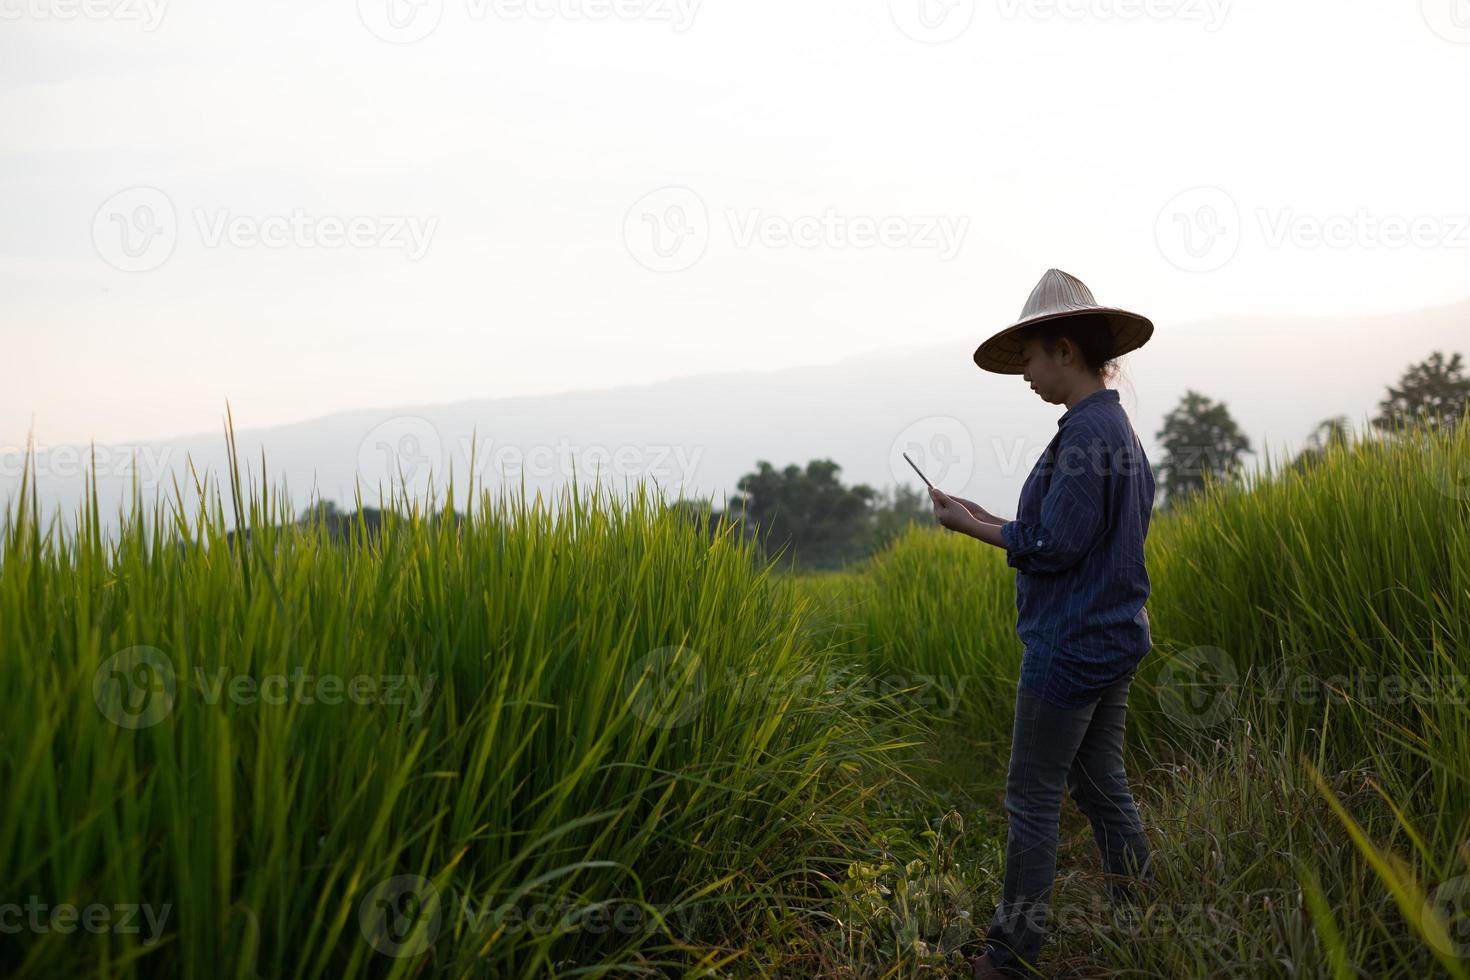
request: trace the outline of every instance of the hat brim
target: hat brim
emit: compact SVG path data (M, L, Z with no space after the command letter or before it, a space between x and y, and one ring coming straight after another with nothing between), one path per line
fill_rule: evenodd
M1117 357L1143 346L1153 334L1153 324L1148 318L1128 311L1114 308L1096 308L1085 310L1051 313L1018 322L999 331L976 347L973 358L977 366L987 371L1002 374L1020 374L1024 372L1024 360L1022 355L1023 331L1037 324L1064 319L1091 320L1107 326L1113 339L1110 357Z

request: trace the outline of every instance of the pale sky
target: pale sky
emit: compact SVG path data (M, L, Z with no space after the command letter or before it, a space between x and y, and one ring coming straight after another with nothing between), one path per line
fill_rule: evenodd
M1158 331L1220 315L1392 313L1470 296L1470 127L1470 1L1256 0L350 0L222 4L135 0L0 0L0 441L116 441L216 431L227 397L240 427L260 428L347 409L496 397L645 382L710 370L830 362L848 353L958 339L974 344L1015 318L1036 280L1051 266L1079 275L1103 302L1149 314ZM1390 339L1362 359L1404 363ZM1223 338L1199 337L1201 358Z

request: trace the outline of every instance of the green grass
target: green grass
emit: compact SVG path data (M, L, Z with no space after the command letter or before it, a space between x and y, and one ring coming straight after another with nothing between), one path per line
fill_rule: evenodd
M861 852L861 804L894 745L894 715L857 685L834 698L837 648L817 638L808 602L734 536L718 535L657 507L642 492L623 503L572 488L558 503L478 496L458 526L403 501L376 536L333 541L320 526L292 526L289 502L237 472L224 486L201 483L199 510L134 501L115 540L103 537L93 502L74 537L61 536L24 497L9 511L0 540L0 780L9 801L0 820L0 902L44 905L39 922L0 934L0 965L13 976L316 976L499 975L697 972L746 955L740 943L753 931L800 947L804 915ZM67 931L55 908L141 904L164 919L160 937L116 928ZM226 539L232 517L251 534Z
M0 878L0 973L19 976L704 976L957 977L998 896L1005 832L1002 793L1018 659L1012 572L999 550L935 528L913 529L874 559L839 573L781 575L742 539L663 508L641 489L625 501L574 485L554 502L463 491L426 510L398 500L375 535L360 525L345 540L292 522L293 502L238 469L220 484L201 479L198 508L134 499L109 537L91 499L70 535L25 496L9 507L0 537ZM1332 451L1313 469L1267 471L1244 489L1219 488L1154 522L1148 543L1154 642L1132 696L1129 768L1158 859L1159 880L1140 918L1124 920L1106 904L1089 830L1072 807L1064 811L1050 969L1059 976L1466 976L1470 866L1470 655L1470 425ZM95 929L48 917L60 906L101 907L114 918ZM154 919L120 929L121 907L141 904Z
M1072 916L1058 929L1054 963L1079 975L1210 976L1464 976L1470 934L1470 705L1470 424L1335 450L1306 472L1269 466L1243 490L1213 485L1203 497L1154 520L1148 542L1154 651L1145 660L1131 698L1130 769L1162 868L1152 924L1128 930L1101 913ZM901 674L973 677L979 682L954 715L977 745L992 749L1006 741L1020 649L1003 606L1015 593L1002 554L965 537L927 528L913 532L873 564L865 621L854 628L870 661ZM1084 834L1063 847L1063 864L1083 871L1058 881L1058 905L1096 909L1095 862Z

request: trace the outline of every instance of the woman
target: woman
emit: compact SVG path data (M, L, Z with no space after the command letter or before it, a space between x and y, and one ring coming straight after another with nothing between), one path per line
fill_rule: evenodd
M1152 642L1144 603L1150 592L1143 551L1156 488L1152 471L1115 390L1105 387L1116 368L1115 358L1146 343L1154 328L1146 317L1096 304L1086 285L1066 273L1051 268L1034 289L1019 320L982 343L973 356L980 368L1001 374L1021 374L1043 401L1067 406L1057 430L1023 486L1016 520L999 519L971 501L930 490L939 523L1006 550L1008 564L1016 569L1017 633L1023 646L1005 798L1009 826L1002 895L990 926L983 955L970 959L975 978L1017 977L1033 970L1048 921L1063 787L1089 819L1114 896L1127 897L1132 880L1148 878L1150 852L1122 765L1125 718L1130 681Z

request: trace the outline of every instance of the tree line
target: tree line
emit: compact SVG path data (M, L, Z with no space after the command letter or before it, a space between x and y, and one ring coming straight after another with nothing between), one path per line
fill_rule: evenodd
M835 569L873 553L912 523L933 524L933 510L927 491L899 485L883 492L865 484L844 485L839 478L840 466L829 459L814 459L803 467L792 464L778 470L767 460L757 460L757 469L743 476L723 511L714 511L710 502L681 500L671 505L709 521L712 530L726 524L757 538L768 557L781 557L792 569ZM1255 452L1224 403L1188 389L1155 435L1163 453L1154 467L1157 481L1156 509L1169 510L1201 492L1207 480L1237 484L1243 473L1243 458ZM1405 370L1396 385L1389 385L1371 425L1387 438L1414 424L1449 427L1459 424L1470 405L1470 387L1459 352L1448 358L1440 351ZM1288 465L1300 469L1313 465L1332 447L1350 444L1355 437L1347 416L1336 416L1320 422Z
M716 534L733 532L754 538L764 554L791 570L834 570L874 553L912 525L935 523L928 490L899 484L881 490L865 484L845 485L840 478L841 466L829 459L814 459L801 466L792 463L779 470L767 460L757 460L756 469L742 476L722 511L706 499L680 499L667 505ZM1243 474L1243 458L1255 452L1224 403L1188 389L1155 435L1163 452L1154 467L1157 483L1156 508L1168 510L1202 491L1206 480L1236 484ZM1459 424L1470 405L1470 387L1459 352L1447 358L1439 351L1404 371L1396 385L1388 385L1371 426L1389 438L1411 424L1449 427ZM349 514L330 501L319 501L301 515L300 524L320 521L332 536L348 536L356 526L375 537L384 514L373 507ZM1347 416L1336 416L1319 422L1289 465L1299 469L1313 465L1331 448L1350 444L1355 437Z

